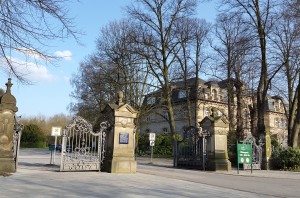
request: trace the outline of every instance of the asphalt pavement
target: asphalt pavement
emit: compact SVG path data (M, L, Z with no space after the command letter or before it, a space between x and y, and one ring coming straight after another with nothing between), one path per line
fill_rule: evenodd
M300 179L300 174L295 172L275 171L252 171L241 171L239 175L235 170L230 172L208 172L193 170L176 169L172 167L172 159L163 159L137 158L138 165L136 174L113 174L102 172L59 172L60 157L59 153L56 154L55 165L50 165L50 152L42 149L26 149L20 151L19 165L16 173L6 177L0 177L0 197L102 197L129 197L127 198L143 197L229 197L233 198L238 197L300 197L299 183Z

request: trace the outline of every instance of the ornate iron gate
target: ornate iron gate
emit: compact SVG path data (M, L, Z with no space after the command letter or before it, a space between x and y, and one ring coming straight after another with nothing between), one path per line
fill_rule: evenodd
M252 168L260 170L261 169L262 159L262 150L263 142L261 138L258 140L258 144L256 143L256 139L253 137L251 133L249 134L248 134L246 138L242 142L245 144L251 144L252 146L252 164L253 162ZM243 169L251 169L251 164L245 164L244 162L243 167Z
M105 139L107 131L109 127L109 123L107 121L100 124L100 130L96 132L93 132L92 125L85 120L81 116L76 116L73 120L63 131L62 145L61 160L60 171L75 171L96 170L101 171L101 166L103 162L105 149L104 150L105 143Z
M14 118L14 125L13 142L13 155L15 162L15 168L17 171L18 165L19 150L20 146L21 134L23 129L23 125L19 123L19 122L15 116Z
M206 147L206 143L205 139L206 138L201 135L201 131L197 128L193 126L189 126L184 133L184 139L181 141L177 143L176 162L176 167L191 168L200 169L204 170L205 169Z

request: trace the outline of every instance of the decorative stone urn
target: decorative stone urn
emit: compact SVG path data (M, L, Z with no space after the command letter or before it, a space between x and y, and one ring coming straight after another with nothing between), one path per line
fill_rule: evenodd
M218 171L230 171L231 169L231 163L228 159L227 142L227 137L229 129L229 124L227 120L224 116L218 116L217 109L213 108L212 110L212 114L211 116L207 116L200 122L200 126L201 126L203 131L206 131L210 133L210 136L208 136L207 143L207 170Z
M11 89L12 85L10 77L7 83L6 84L7 88L5 93L0 97L0 174L7 173L16 172L16 163L14 158L13 143L14 126L15 122L14 118L15 114L18 110L16 106L16 101L15 97L11 94Z
M111 132L107 133L105 150L104 167L104 171L112 173L136 173L136 169L137 165L134 154L135 146L135 127L134 120L136 117L137 113L129 104L123 103L123 93L119 91L118 96L118 101L114 104L108 104L102 112L103 116L106 120L110 122L112 128Z

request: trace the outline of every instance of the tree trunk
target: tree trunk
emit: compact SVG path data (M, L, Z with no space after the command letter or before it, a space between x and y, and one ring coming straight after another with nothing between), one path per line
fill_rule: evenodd
M235 84L236 89L237 107L237 111L236 115L237 125L236 129L237 139L239 140L243 140L244 138L244 129L243 125L244 121L243 122L242 105L242 84L239 79L236 79L236 83Z
M297 106L297 112L296 114L294 123L291 135L291 146L295 148L296 147L298 146L298 136L300 128L300 104L298 101ZM299 77L298 79L299 83L298 81L297 91L297 95L296 97L295 95L295 100L297 96L297 100L297 102L300 97L300 90L299 92L300 86L300 79ZM299 76L300 77L300 73Z

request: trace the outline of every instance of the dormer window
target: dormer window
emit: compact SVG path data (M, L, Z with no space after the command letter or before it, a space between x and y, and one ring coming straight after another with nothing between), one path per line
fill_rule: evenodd
M152 96L150 97L148 97L147 100L147 104L150 105L155 104L156 100L156 98Z
M181 99L188 97L187 96L186 91L184 90L180 90L178 93L178 98Z
M206 92L204 95L205 100L206 99L208 99L208 94Z

